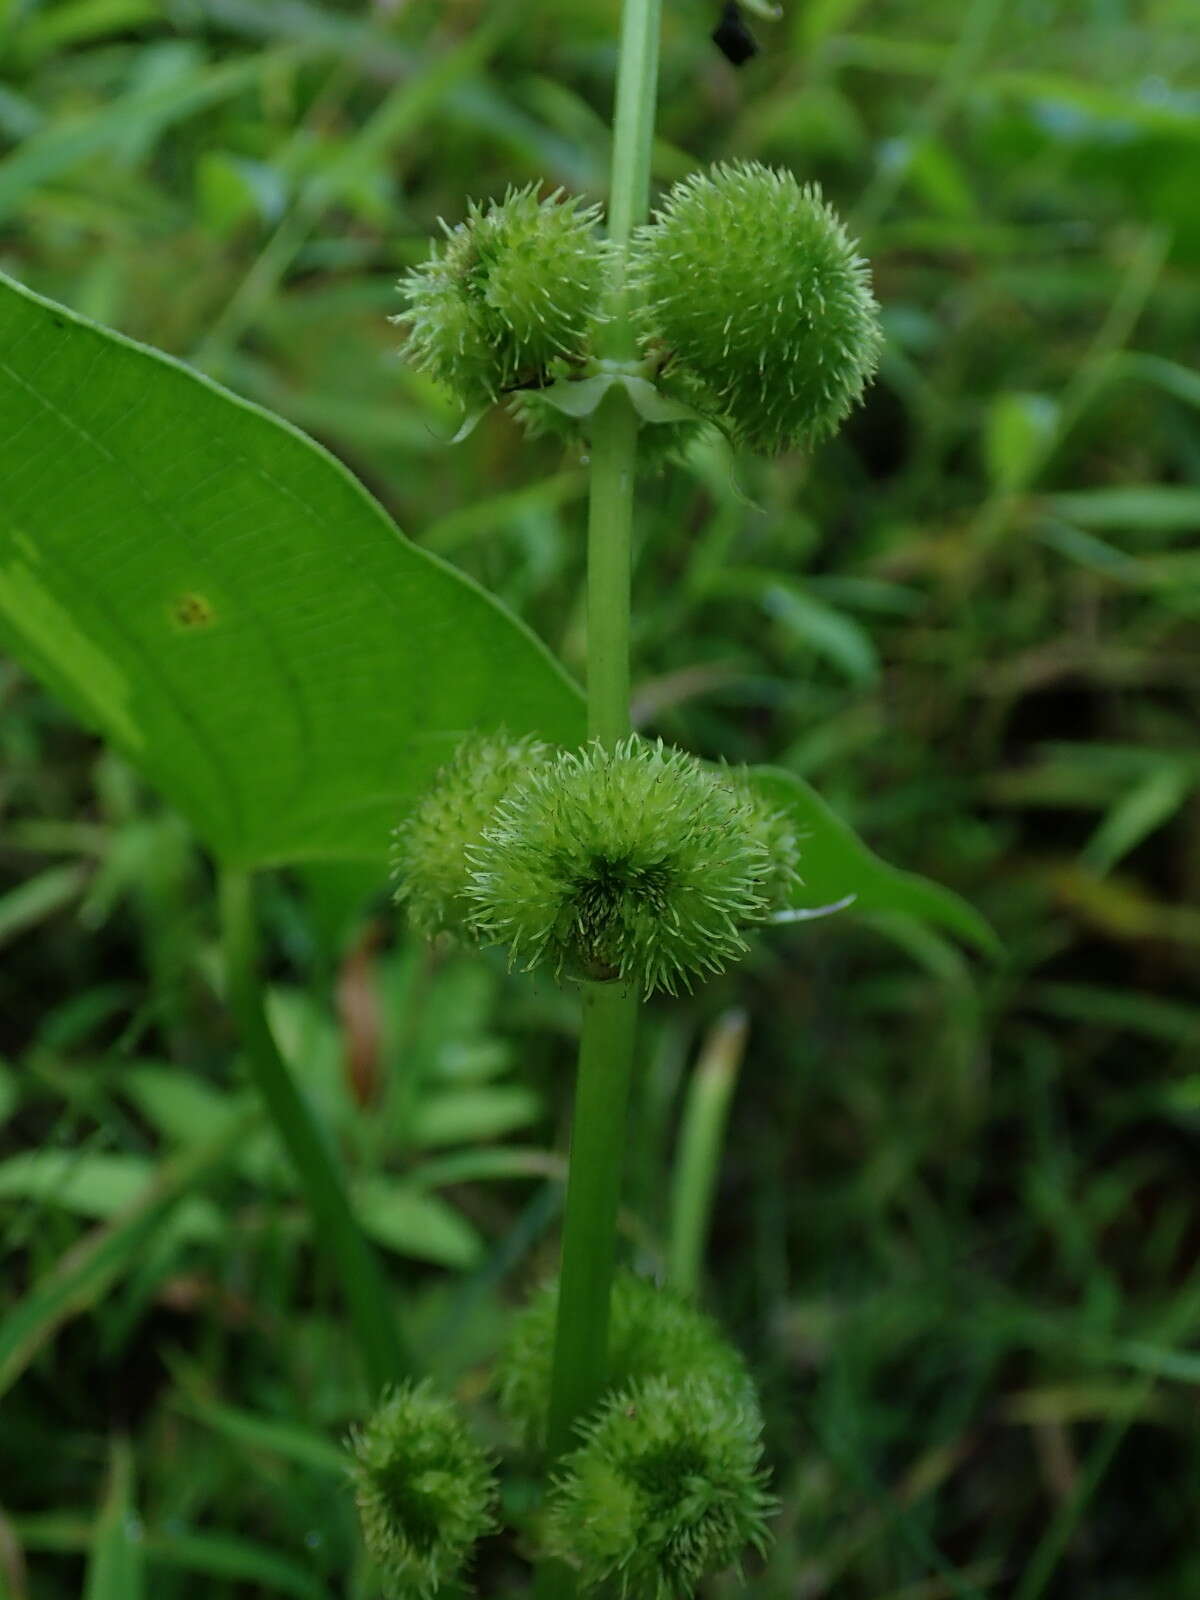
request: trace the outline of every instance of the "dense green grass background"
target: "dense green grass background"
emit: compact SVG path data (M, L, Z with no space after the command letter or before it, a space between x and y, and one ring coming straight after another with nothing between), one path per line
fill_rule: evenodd
M667 0L656 182L731 155L776 162L822 182L871 257L889 339L879 380L842 437L811 460L738 461L704 450L646 487L636 579L636 696L642 727L710 756L774 761L812 780L886 857L951 884L986 912L1008 954L993 967L904 922L846 916L772 935L744 967L691 1000L651 1008L630 1158L628 1252L647 1271L661 1264L674 1119L686 1074L731 1007L749 1018L707 1271L707 1298L748 1351L763 1385L780 1512L776 1550L748 1590L769 1600L1039 1596L1184 1600L1200 1593L1200 738L1200 36L1189 0L794 1L740 74L708 42L716 5ZM210 869L181 823L12 662L0 663L0 1594L51 1600L83 1593L87 1563L158 1599L367 1594L335 1449L362 1404L361 1377L287 1170L244 1089L219 996ZM579 672L584 471L555 445L527 447L502 413L451 450L452 410L396 358L394 280L466 201L532 179L603 194L617 0L311 4L288 0L0 0L0 267L38 290L181 357L302 426L339 454L421 542L492 586ZM491 1424L483 1377L509 1308L552 1262L575 1015L571 1002L489 960L432 960L398 928L382 885L324 868L267 884L277 1026L340 1144L422 1355ZM484 1555L481 1590L502 1595L520 1579L517 1554L499 1542Z

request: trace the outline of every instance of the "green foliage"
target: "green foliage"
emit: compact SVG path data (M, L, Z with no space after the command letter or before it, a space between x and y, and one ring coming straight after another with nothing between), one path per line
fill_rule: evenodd
M605 249L595 230L600 211L556 194L542 200L533 184L487 207L470 204L467 220L446 233L446 243L399 284L408 306L398 320L409 325L406 354L413 364L447 386L470 411L514 388L541 386L557 362L580 362L588 351L605 275Z
M879 376L836 440L809 455L728 463L721 445L700 444L641 494L634 697L641 729L699 754L786 770L803 857L796 906L840 899L830 876L865 871L854 909L756 939L752 956L693 998L652 1004L643 1034L626 1220L640 1261L664 1252L677 1096L718 1014L751 1013L703 1278L763 1384L767 1447L783 1509L773 1550L748 1580L758 1600L792 1600L800 1587L850 1600L1132 1595L1157 1600L1197 1594L1194 1257L1200 880L1196 855L1197 383L1196 31L1191 0L1134 5L791 5L740 74L714 55L711 7L665 5L657 193L701 164L743 156L817 182L871 260L888 333ZM590 199L603 193L614 5L479 6L205 3L8 6L0 71L0 265L37 291L191 363L306 431L352 467L411 538L505 600L580 678L583 476L554 437L526 447L502 407L447 456L454 417L441 392L395 359L395 285L466 196L544 178ZM107 1492L110 1437L130 1438L148 1591L158 1600L370 1597L351 1495L271 1430L330 1445L365 1408L345 1325L284 1162L260 1127L237 1130L152 1110L137 1073L205 1091L210 1112L241 1114L246 1099L215 981L206 857L191 826L73 720L13 632L0 675L0 1015L5 1157L42 1152L137 1158L156 1180L136 1212L98 1223L32 1194L0 1201L5 1550L37 1600L78 1600ZM547 1146L565 1110L576 1023L569 997L478 957L433 958L378 916L388 834L407 802L362 746L352 760L385 791L368 830L335 805L358 859L267 876L263 929L289 1017L290 1060L354 1177L437 1198L474 1232L476 1269L388 1262L421 1354L450 1382L491 1359L520 1281L546 1273L561 1164ZM1001 969L955 951L883 860L938 880L984 912L1008 951ZM53 544L115 619L139 597L118 572L120 538ZM435 1146L491 1089L526 1093L526 1121ZM379 1009L376 1099L350 1071L369 1035L334 996L340 987ZM13 405L0 506L27 489L29 409ZM525 1580L516 1549L490 1540L479 1553L479 1588L499 1596ZM360 678L376 740L410 682L371 665ZM105 420L103 355L70 392L97 434ZM172 1220L195 1197L218 1210L221 1235L178 1239ZM205 175L217 153L246 179L235 222ZM46 469L49 487L78 460L81 517L92 452L76 435ZM199 1413L215 1395L262 1424L252 1437ZM282 537L256 599L292 594ZM288 662L334 667L315 628ZM421 755L423 787L451 753L450 741ZM7 341L2 360L29 380L20 343ZM503 706L492 727L532 728ZM423 702L429 658L410 665Z
M639 984L646 993L688 987L701 974L717 972L747 948L741 929L768 916L767 881L793 864L777 864L766 850L761 809L736 784L712 773L684 752L632 738L610 750L593 743L579 753L565 752L505 794L474 852L469 892L480 937L507 945L514 961L528 968L547 963L557 975ZM778 829L771 838L784 845L790 836Z
M551 753L548 746L530 737L518 740L478 735L464 740L417 805L395 829L392 862L397 884L396 899L406 906L414 926L427 938L444 931L465 932L470 925L472 906L469 897L473 855L500 802L519 779L545 765Z
M761 1550L766 1544L766 1517L774 1505L764 1486L758 1412L732 1396L728 1388L689 1374L644 1379L614 1393L595 1418L582 1425L583 1442L562 1464L548 1510L546 1540L552 1553L572 1566L583 1589L593 1591L612 1584L625 1600L667 1600L692 1596L702 1576L733 1564L748 1544Z
M134 1494L132 1453L127 1440L118 1440L113 1443L110 1467L110 1480L104 1504L98 1517L89 1562L84 1600L141 1600L145 1592L145 1560L139 1535L140 1530Z
M492 1507L497 1493L492 1467L451 1401L435 1393L428 1381L394 1389L353 1437L352 1478L366 1546L381 1575L389 1595L428 1598L461 1573L477 1540L493 1525Z
M54 686L88 723L104 731L185 813L210 846L237 864L382 855L395 815L423 788L463 728L506 728L571 741L582 716L575 691L521 623L471 583L399 537L384 513L341 466L309 440L158 354L137 347L9 283L0 283L0 434L20 434L24 471L10 477L0 516L0 636ZM454 672L427 671L442 650L453 654Z
M753 1409L756 1404L753 1385L740 1355L719 1330L714 1321L685 1300L627 1270L619 1270L613 1281L608 1361L610 1393L651 1378L694 1374L726 1393L740 1408ZM545 1444L558 1291L554 1282L544 1285L514 1318L495 1374L499 1406L526 1451L538 1451Z
M648 350L665 363L664 382L750 447L770 454L820 441L834 433L861 395L876 365L880 340L878 310L870 290L866 264L816 186L799 184L791 174L746 162L723 165L679 183L667 196L651 223L638 231L632 276L644 299L644 339Z

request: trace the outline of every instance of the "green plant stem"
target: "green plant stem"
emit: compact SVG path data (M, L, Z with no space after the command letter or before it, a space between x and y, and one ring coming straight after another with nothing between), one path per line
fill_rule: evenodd
M606 354L618 358L629 358L636 352L636 341L625 301L625 254L634 230L648 214L651 160L657 95L658 58L661 27L661 0L625 0L622 15L608 218L609 239L615 244L613 285L617 299L609 325Z
M734 1009L721 1017L710 1032L688 1087L674 1169L668 1256L668 1281L680 1293L691 1298L698 1293L704 1248L710 1225L728 1111L746 1043L748 1021L745 1013Z
M637 993L614 984L586 987L562 1246L562 1264L549 1414L549 1452L551 1463L569 1449L576 1420L595 1404L606 1379L609 1312L616 1248L616 1230L638 1002ZM597 410L592 428L588 563L588 703L590 736L611 747L629 733L630 574L638 420L624 392L613 390ZM661 0L624 0L615 111L608 233L615 246L602 354L614 360L632 360L637 348L625 290L625 251L634 229L647 215L657 79ZM544 1600L572 1593L571 1573L553 1562L539 1570L536 1593Z
M247 873L224 869L220 876L219 897L229 1005L235 1016L252 1076L296 1171L311 1210L318 1244L341 1284L351 1325L362 1355L370 1388L374 1394L410 1373L414 1368L389 1308L390 1290L374 1253L357 1223L332 1149L281 1056L268 1025L258 971L257 937L252 882Z
M588 735L611 747L630 732L630 662L631 559L637 418L623 391L615 388L607 395L593 416L588 547Z
M548 1433L549 1455L555 1460L570 1446L574 1420L594 1406L605 1380L609 1304L616 1249L616 1229L637 1007L637 994L618 985L588 985L584 997L584 1016L563 1230L562 1264Z
M598 408L592 426L588 562L588 694L589 736L611 746L630 732L630 578L638 419L624 391L613 389ZM661 0L625 0L622 17L608 221L609 237L614 246L607 300L608 314L601 340L602 353L610 360L627 361L636 357L637 343L626 295L626 253L635 227L647 217L657 82Z

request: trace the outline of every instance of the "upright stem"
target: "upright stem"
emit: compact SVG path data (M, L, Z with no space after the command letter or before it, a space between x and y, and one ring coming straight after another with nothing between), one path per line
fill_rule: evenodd
M637 418L623 390L613 388L603 400L592 418L588 554L588 735L611 747L630 732L630 598L633 500Z
M637 1009L637 993L618 985L589 985L586 991L563 1236L562 1267L550 1405L549 1450L552 1461L569 1447L575 1420L594 1405L606 1378L609 1307L616 1250L616 1226ZM628 734L631 538L638 421L624 392L614 388L593 417L588 560L588 699L590 736L611 747ZM656 92L661 0L624 0L616 100L609 231L615 245L603 355L627 361L637 350L626 298L624 253L635 227L647 214ZM551 1566L540 1575L541 1595L570 1592L567 1576Z
M622 16L608 218L609 238L615 246L613 291L617 300L609 326L606 354L619 359L631 357L636 351L636 340L625 302L625 254L635 228L645 220L648 211L651 159L656 109L661 0L625 0Z
M609 1304L616 1249L616 1230L637 998L618 985L589 985L584 995L584 1017L571 1144L569 1181L565 1212L560 1293L548 1442L551 1458L557 1458L569 1447L574 1420L593 1406L605 1379Z
M629 733L630 580L634 487L638 420L624 392L614 388L598 408L592 426L588 561L588 684L589 736L611 746ZM636 356L636 337L627 302L625 258L634 229L647 215L657 84L661 0L625 0L622 18L609 207L609 236L614 248L607 299L608 318L600 341L605 357L626 361Z
M356 1221L331 1147L278 1051L266 1017L258 972L257 937L251 880L247 874L225 869L220 877L219 896L229 1003L237 1021L246 1058L262 1099L293 1164L311 1210L317 1242L341 1284L352 1329L358 1343L372 1393L376 1393L414 1370L390 1311L388 1285L372 1249Z

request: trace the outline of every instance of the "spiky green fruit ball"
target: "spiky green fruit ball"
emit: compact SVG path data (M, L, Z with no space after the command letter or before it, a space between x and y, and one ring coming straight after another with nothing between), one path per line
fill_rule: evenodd
M468 409L488 403L507 390L543 384L556 363L581 361L587 354L605 280L606 246L597 233L598 208L556 194L541 200L534 184L485 207L471 203L466 221L447 231L441 248L435 243L430 259L408 273L398 284L407 308L394 320L408 325L407 356L415 366L450 388Z
M881 335L866 264L817 187L750 161L720 165L677 184L636 239L631 274L643 300L642 331L646 349L666 359L663 380L684 379L697 408L712 416L739 442L768 454L815 443L833 433L859 398L876 365Z
M535 738L498 735L471 735L461 743L413 811L393 831L392 863L396 900L406 905L414 927L427 938L444 931L469 935L472 904L468 896L471 874L469 851L479 844L499 802L512 786L551 759L551 748Z
M703 1378L654 1377L619 1390L582 1430L583 1444L564 1459L549 1506L545 1534L548 1553L574 1567L581 1587L588 1592L610 1585L628 1600L681 1600L693 1594L703 1576L735 1564L747 1545L762 1549L767 1539L766 1520L775 1504L766 1490L761 1454L759 1414Z
M689 987L699 975L717 972L748 948L740 930L768 914L763 887L772 867L766 850L755 831L753 809L742 789L682 751L633 737L610 749L595 743L578 752L565 752L532 773L500 801L471 858L474 868L467 891L479 936L508 946L514 961L528 968L545 963L559 976L635 983L647 992Z
M757 1403L752 1381L742 1358L712 1319L678 1296L622 1268L613 1280L608 1343L608 1393L652 1377L692 1375L728 1391L740 1404L753 1409ZM506 1346L497 1365L495 1379L501 1410L526 1450L542 1449L546 1440L558 1301L558 1284L552 1281L535 1294L513 1320Z
M794 888L802 881L800 872L801 848L794 821L785 811L773 806L754 786L749 778L739 773L734 778L748 799L752 816L751 825L753 833L763 847L771 865L762 889L770 916L791 906Z
M353 1459L350 1466L365 1546L391 1596L426 1599L463 1570L475 1542L494 1526L495 1477L485 1451L475 1442L453 1403L425 1382L403 1385L389 1392L369 1421L352 1435Z

